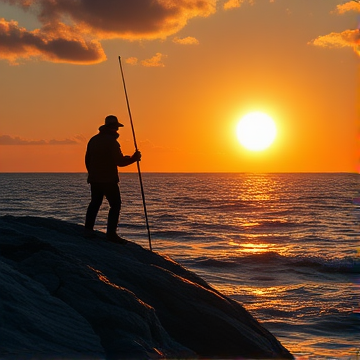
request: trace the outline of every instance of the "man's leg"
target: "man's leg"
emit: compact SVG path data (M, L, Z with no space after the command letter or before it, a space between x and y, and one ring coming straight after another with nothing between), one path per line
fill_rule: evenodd
M109 236L116 235L116 232L118 224L121 206L121 198L119 188L117 183L109 183L111 184L106 184L106 188L105 195L109 203L110 207L108 217L107 229L107 233Z
M87 210L85 224L85 228L89 230L93 230L95 223L96 217L102 203L104 195L103 187L102 184L96 183L92 183L91 186L91 201L89 205Z

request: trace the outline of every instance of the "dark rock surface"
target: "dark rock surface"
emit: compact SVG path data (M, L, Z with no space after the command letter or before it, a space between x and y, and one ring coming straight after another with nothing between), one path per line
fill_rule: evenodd
M81 226L54 219L2 216L0 223L0 359L46 359L51 358L124 359L189 358L231 358L292 359L291 354L237 302L223 295L212 288L202 279L170 259L130 242L125 245L119 245L107 242L101 232L96 239L84 239Z

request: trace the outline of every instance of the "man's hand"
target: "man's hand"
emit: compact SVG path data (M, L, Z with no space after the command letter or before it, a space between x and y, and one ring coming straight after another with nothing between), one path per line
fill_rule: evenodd
M134 159L134 163L136 161L140 161L141 159L141 153L138 149L137 152L136 150L132 156L133 161Z

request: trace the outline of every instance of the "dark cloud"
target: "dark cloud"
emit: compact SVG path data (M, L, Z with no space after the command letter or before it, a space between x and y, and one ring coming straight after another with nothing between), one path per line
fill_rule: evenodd
M12 137L8 135L0 135L0 145L75 145L79 144L79 141L70 139L58 140L53 139L48 141L42 140L31 140L23 139L19 137Z
M216 0L75 0L0 0L4 3L19 7L36 15L42 26L39 30L30 31L20 27L17 22L0 19L0 57L16 63L17 59L36 57L49 61L79 63L94 63L104 61L106 57L100 43L104 39L119 38L132 40L165 38L170 35L174 34L184 27L189 19L199 16L208 16L216 11Z
M215 11L216 0L113 0L80 0L76 1L70 0L32 0L31 3L39 5L41 9L39 18L42 23L61 20L66 17L71 19L75 23L102 37L117 37L134 39L135 38L157 38L167 36L177 31L185 25L188 19L198 16L207 16ZM18 1L16 2L28 5L30 0Z
M11 63L16 64L18 59L23 58L39 57L40 59L56 62L85 63L95 63L103 61L106 57L102 48L99 42L95 40L86 41L70 30L65 32L65 25L60 24L57 28L59 34L64 33L64 36L56 36L57 32L47 32L43 30L28 31L24 28L19 27L17 22L13 21L8 22L4 19L0 19L0 58L9 60Z

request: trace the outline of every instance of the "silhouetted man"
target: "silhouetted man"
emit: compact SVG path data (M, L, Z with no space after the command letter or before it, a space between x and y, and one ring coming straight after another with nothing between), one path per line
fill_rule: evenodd
M125 126L118 122L117 116L110 115L105 118L105 124L99 128L99 133L91 138L88 143L85 158L85 162L88 173L88 182L91 186L91 201L88 207L86 215L85 228L88 235L92 234L96 218L104 197L106 198L110 206L107 225L107 239L113 242L122 243L126 242L116 233L121 207L121 198L118 184L119 180L118 171L117 167L123 167L131 164L141 159L141 154L138 150L131 156L124 156L121 151L120 144L116 141L119 136L117 132L119 127Z

